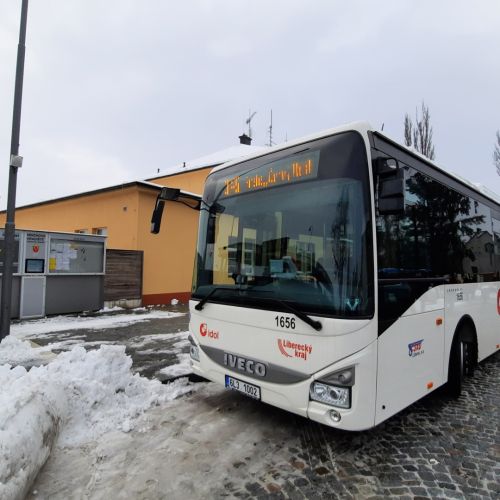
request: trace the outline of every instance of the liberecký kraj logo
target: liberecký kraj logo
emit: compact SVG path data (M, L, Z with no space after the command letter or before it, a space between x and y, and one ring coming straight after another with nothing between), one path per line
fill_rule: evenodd
M278 339L278 347L282 355L288 358L298 358L306 360L312 351L312 345L293 342L288 340L282 339Z
M203 337L208 337L214 339L214 340L219 338L219 331L215 330L211 330L209 329L207 324L205 323L201 323L199 328L200 334Z
M408 344L408 348L409 350L408 355L411 357L415 357L424 354L424 350L422 348L424 339L422 339Z

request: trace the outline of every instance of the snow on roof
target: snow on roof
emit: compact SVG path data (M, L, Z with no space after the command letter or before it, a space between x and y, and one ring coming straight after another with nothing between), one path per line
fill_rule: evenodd
M149 177L145 180L153 179L169 175L172 175L184 172L188 170L193 170L206 167L213 167L229 161L243 158L247 156L266 151L270 148L263 146L258 146L244 145L240 144L235 146L230 147L211 154L164 169L154 175L154 177Z

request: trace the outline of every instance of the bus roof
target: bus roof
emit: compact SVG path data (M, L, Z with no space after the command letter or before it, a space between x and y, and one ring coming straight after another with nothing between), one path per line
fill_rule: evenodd
M414 149L401 144L381 132L376 130L367 122L354 122L326 130L288 142L280 144L264 150L255 152L247 156L230 161L214 168L211 173L224 169L247 160L261 157L276 152L280 151L311 141L327 137L337 133L349 131L357 131L363 134L371 132L383 138L397 147L403 149L412 155L425 162L435 169L451 177L476 192L484 196L500 206L500 196L482 184L472 182L453 172L438 165Z

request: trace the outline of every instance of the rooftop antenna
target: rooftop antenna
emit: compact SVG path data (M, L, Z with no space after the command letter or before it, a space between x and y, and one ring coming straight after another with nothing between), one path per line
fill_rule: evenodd
M381 130L382 132L384 129L384 123L382 123Z
M271 108L270 117L270 125L268 129L269 133L269 141L268 146L271 147L275 144L272 139L273 120L273 117L272 110Z
M252 137L252 132L251 125L251 121L257 112L251 112L251 110L249 110L249 116L247 120L245 122L248 126L248 135L251 139Z

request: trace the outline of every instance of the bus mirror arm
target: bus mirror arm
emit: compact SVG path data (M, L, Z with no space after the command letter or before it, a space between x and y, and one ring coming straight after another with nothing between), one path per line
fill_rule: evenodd
M378 158L375 160L376 166L378 189L377 187L378 213L382 215L391 215L404 214L405 205L404 203L405 185L405 170L401 168L397 160L390 158Z
M398 161L394 158L390 157L377 157L374 161L374 170L377 176L381 177L386 176L392 176L396 172L400 170L401 168Z

